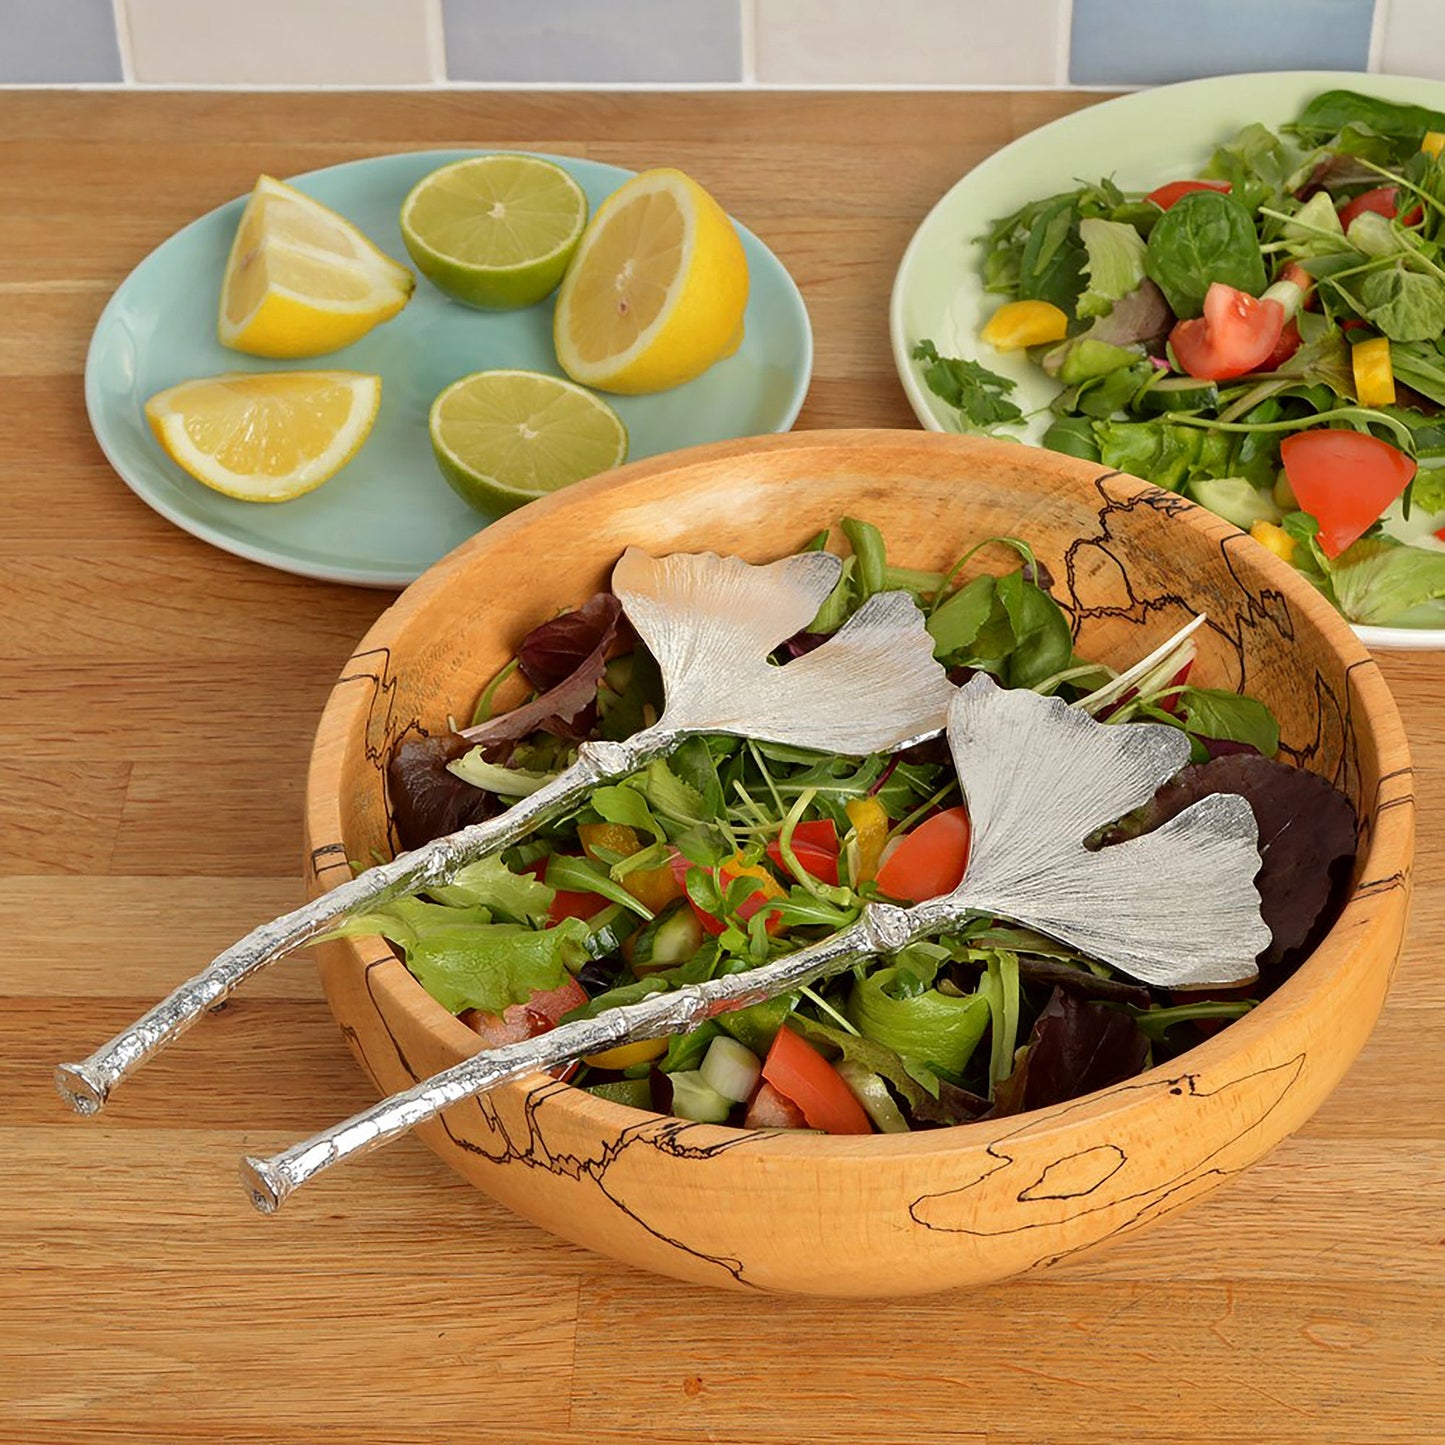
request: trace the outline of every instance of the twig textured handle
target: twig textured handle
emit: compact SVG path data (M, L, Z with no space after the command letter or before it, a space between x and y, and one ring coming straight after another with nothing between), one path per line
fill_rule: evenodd
M378 866L280 918L259 927L218 956L206 969L177 987L139 1019L79 1063L63 1063L55 1069L55 1084L62 1098L81 1116L101 1111L112 1089L190 1028L207 1010L215 1008L249 977L321 935L347 917L390 900L445 881L466 864L512 845L539 824L576 806L602 777L629 770L648 757L651 739L639 734L629 745L588 745L571 768L497 818L473 825Z
M257 1210L273 1214L291 1193L337 1163L384 1146L453 1105L509 1082L621 1044L689 1030L708 1018L772 998L808 984L870 954L895 951L914 938L948 924L950 917L926 905L910 910L876 904L867 908L858 922L830 938L758 969L726 976L606 1010L598 1016L563 1025L539 1037L480 1053L270 1158L245 1157L241 1165L241 1180Z

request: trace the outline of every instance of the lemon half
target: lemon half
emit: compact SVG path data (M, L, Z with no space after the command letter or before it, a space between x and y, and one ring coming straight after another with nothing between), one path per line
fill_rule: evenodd
M333 476L355 455L371 431L380 403L381 377L342 371L300 371L227 375L186 381L156 394L145 405L145 415L165 452L192 476L214 490L245 501L278 503L310 492Z
M217 333L222 345L250 354L278 358L298 358L325 354L350 344L402 310L416 285L411 273L375 246L359 229L318 201L264 174L257 182L239 222L223 278Z
M679 170L659 169L643 172L624 184L605 201L586 230L558 294L554 318L554 343L559 362L570 377L585 385L620 393L644 393L664 390L689 381L735 350L740 342L749 288L748 266L740 238L728 216L706 190Z

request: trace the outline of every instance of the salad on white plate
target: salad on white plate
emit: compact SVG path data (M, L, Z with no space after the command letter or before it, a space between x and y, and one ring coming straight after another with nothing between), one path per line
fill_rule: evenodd
M892 308L895 355L915 409L930 427L1015 435L1156 482L1222 514L1295 566L1375 645L1445 645L1445 86L1415 100L1353 88L1381 77L1229 77L1130 96L1068 118L1018 141L959 184L921 227L900 271ZM1027 155L1008 185L987 174L1016 149ZM1191 150L1171 138L1191 112L1200 116ZM1164 113L1176 118L1167 142L1145 121Z

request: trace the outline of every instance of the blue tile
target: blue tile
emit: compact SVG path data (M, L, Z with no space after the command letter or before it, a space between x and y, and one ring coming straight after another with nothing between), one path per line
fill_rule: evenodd
M739 0L563 0L443 0L448 77L454 80L613 83L731 81L741 80L741 25Z
M1074 84L1157 84L1235 72L1293 69L1367 70L1374 0L1073 0L1070 79Z
M115 82L123 79L112 0L0 0L0 83L42 83Z

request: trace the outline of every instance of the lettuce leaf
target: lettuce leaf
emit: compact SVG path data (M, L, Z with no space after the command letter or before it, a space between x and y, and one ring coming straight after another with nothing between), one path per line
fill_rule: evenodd
M1144 240L1133 226L1126 223L1097 218L1086 218L1079 223L1079 234L1086 252L1085 268L1089 285L1077 302L1076 311L1079 317L1099 316L1107 313L1115 303L1138 288L1145 279L1144 262L1146 248Z

